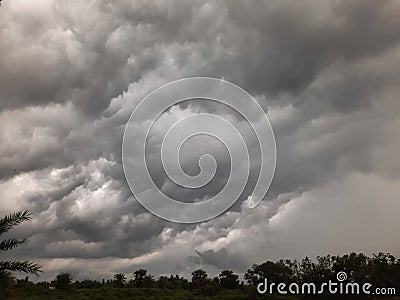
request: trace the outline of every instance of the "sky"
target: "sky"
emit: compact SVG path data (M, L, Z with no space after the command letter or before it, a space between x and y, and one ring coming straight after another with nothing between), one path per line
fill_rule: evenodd
M32 220L13 229L10 236L29 237L29 243L10 252L1 254L0 258L30 259L42 265L44 273L35 281L50 280L60 271L71 271L78 280L86 278L107 279L120 271L130 275L137 269L144 268L154 275L175 274L188 277L194 269L203 268L212 276L227 268L241 275L255 263L284 258L299 258L330 254L390 252L400 258L400 166L398 133L400 128L400 2L363 0L341 1L216 1L40 0L3 0L0 10L0 215L29 208L33 214ZM121 153L123 133L129 117L139 101L151 91L171 81L194 76L208 76L232 81L253 95L267 114L275 135L277 151L276 173L267 196L255 209L249 209L245 203L257 175L257 147L250 132L247 136L252 166L249 184L242 196L227 212L209 221L188 225L169 222L150 214L132 195L123 172ZM198 170L197 158L203 150L214 153L219 164L216 176L208 188L191 191L171 185L158 161L159 144L168 125L185 116L200 112L216 113L229 119L245 134L249 126L228 109L199 100L172 107L158 120L151 132L148 147L151 171L155 181L165 193L181 201L197 202L213 196L224 186L230 166L223 148L217 141L196 137L187 143L183 164L188 173Z

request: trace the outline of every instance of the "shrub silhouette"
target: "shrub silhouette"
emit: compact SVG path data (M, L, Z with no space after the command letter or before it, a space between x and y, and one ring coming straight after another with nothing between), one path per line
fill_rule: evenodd
M123 288L125 286L126 282L126 277L123 273L119 273L114 275L114 286L119 288Z
M73 279L74 279L73 275L69 272L62 272L57 275L55 280L54 283L56 289L63 290L70 290L72 286Z

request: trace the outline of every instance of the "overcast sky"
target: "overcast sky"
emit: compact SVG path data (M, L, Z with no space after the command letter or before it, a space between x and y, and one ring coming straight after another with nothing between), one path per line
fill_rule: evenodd
M3 0L0 11L0 215L29 208L34 214L32 220L14 229L11 235L30 238L29 244L1 257L29 258L41 264L45 272L38 280L52 279L59 271L70 271L78 278L110 278L116 272L130 273L139 268L145 268L155 275L176 273L185 276L197 268L205 268L212 276L227 268L242 274L254 263L278 259L330 254L390 252L400 257L400 138L400 1L153 1ZM255 209L249 210L241 198L229 211L213 220L193 225L172 224L150 214L134 199L124 177L121 159L121 144L125 125L136 104L149 92L169 81L192 76L211 76L232 81L250 92L267 112L275 134L278 158L275 177L266 199ZM156 181L171 195L182 201L197 201L213 195L224 185L229 164L221 157L217 179L208 189L195 192L172 188L156 164L151 165ZM230 111L198 101L189 105L176 106L163 117L152 133L155 141L160 140L166 123L197 112L211 112L229 115ZM225 154L220 144L198 138L187 144L188 150L210 146L217 156ZM232 114L231 121L244 131L246 126ZM188 172L197 166L188 155ZM150 143L149 154L157 153L159 147Z

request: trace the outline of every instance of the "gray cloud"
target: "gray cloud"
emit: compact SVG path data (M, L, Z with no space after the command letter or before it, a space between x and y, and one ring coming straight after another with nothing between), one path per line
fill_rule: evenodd
M201 257L204 263L213 265L220 269L229 269L238 270L242 272L248 269L250 264L242 254L229 254L226 248L222 248L219 251L209 250L201 252L197 251L196 252L200 258Z
M307 1L300 4L292 1L192 1L188 2L116 1L67 1L48 0L37 2L4 0L0 11L0 214L22 209L32 209L35 217L29 224L21 225L11 233L17 236L30 236L30 242L12 255L37 259L45 268L44 278L51 278L56 272L68 269L76 273L79 278L109 276L118 271L130 272L141 266L156 274L178 273L186 276L196 267L203 267L215 274L223 267L243 272L252 263L270 259L352 251L390 251L400 255L395 229L400 225L394 212L399 211L400 162L398 158L399 98L400 9L398 1ZM132 197L124 178L121 163L121 143L124 127L136 103L151 90L174 79L200 75L226 78L240 85L254 95L267 111L277 139L278 155L276 175L266 200L256 210L249 210L243 202L247 194L227 213L209 222L189 226L165 222L150 214ZM200 104L182 105L172 110L152 133L154 144L149 143L154 179L172 195L183 201L191 201L215 194L223 184L228 162L222 154L219 163L220 171L213 185L195 193L169 185L158 163L158 143L167 123L183 115L202 110L229 116L249 140L253 164L257 165L257 148L245 124L227 109L204 102ZM201 144L221 155L217 144L194 139L186 147L187 153L199 154ZM196 161L188 154L183 163L190 173L196 171ZM253 176L249 184L249 192L254 181Z

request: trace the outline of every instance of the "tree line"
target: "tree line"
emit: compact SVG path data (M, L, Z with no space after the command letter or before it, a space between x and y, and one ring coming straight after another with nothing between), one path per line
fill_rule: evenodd
M400 260L387 253L379 253L369 257L361 253L352 253L344 256L319 256L315 261L307 257L299 261L287 259L274 262L270 261L259 264L255 264L243 275L243 281L233 270L224 270L214 277L210 277L205 270L197 269L191 273L191 278L187 279L178 275L162 276L156 278L144 269L135 270L128 279L129 275L122 273L115 274L113 278L100 280L85 279L80 281L75 279L71 272L63 272L59 274L50 282L39 282L35 284L39 286L63 290L80 289L94 289L107 287L112 288L153 288L175 290L195 290L199 295L212 296L224 290L254 289L256 285L266 278L271 282L282 283L298 283L311 282L317 285L329 280L336 281L337 272L346 272L348 282L369 283L376 287L394 288L400 292ZM34 284L26 278L15 283L16 288Z

